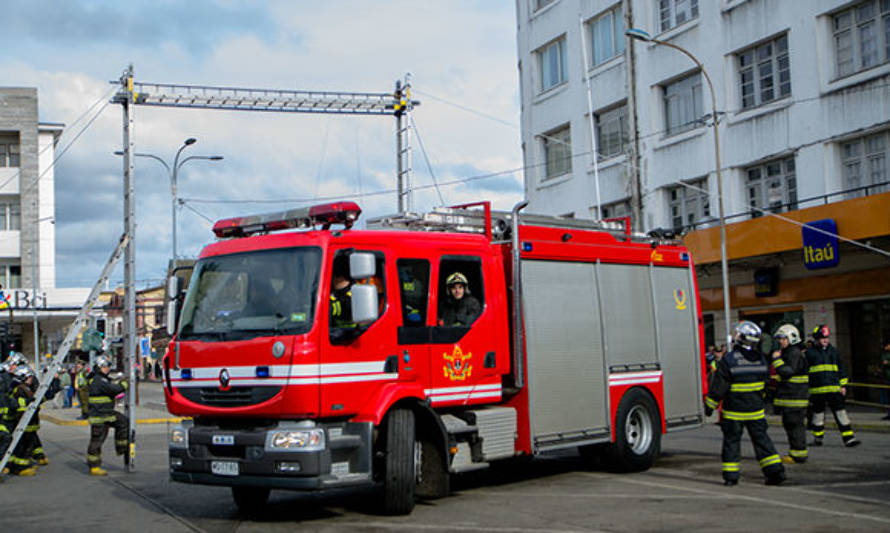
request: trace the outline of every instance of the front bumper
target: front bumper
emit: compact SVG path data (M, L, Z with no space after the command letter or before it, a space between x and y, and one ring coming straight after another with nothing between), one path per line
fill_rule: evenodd
M310 421L294 422L283 421L274 426L233 428L205 424L185 425L180 428L187 432L187 442L169 446L170 476L173 481L196 484L231 486L247 486L301 490L319 490L336 487L372 484L372 424L342 422L318 424ZM269 435L277 431L296 429L321 429L325 432L324 448L319 450L273 449L269 444ZM223 464L227 473L214 473L213 466Z

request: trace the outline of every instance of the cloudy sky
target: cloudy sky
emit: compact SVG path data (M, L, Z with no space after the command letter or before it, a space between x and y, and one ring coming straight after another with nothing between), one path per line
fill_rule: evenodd
M107 102L122 71L132 62L136 81L253 88L379 92L392 91L395 81L410 71L415 98L422 102L413 116L433 173L418 144L414 143L415 184L423 188L414 195L417 209L481 199L492 200L498 208L509 209L522 195L518 84L514 2L505 0L367 1L262 1L212 0L124 2L97 0L4 0L4 14L0 19L0 86L38 87L40 121L65 123L55 168L57 287L92 286L122 230L122 164L113 151L122 149L121 107ZM212 237L210 220L309 204L313 198L346 197L357 200L369 217L396 211L395 194L381 194L395 187L394 118L172 109L136 107L136 151L155 154L170 163L185 138L198 138L182 155L222 155L223 161L190 160L179 172L179 195L187 201L179 214L179 256L193 257ZM137 276L140 286L162 281L172 247L169 179L160 162L136 158ZM438 192L432 186L434 177L442 185ZM122 280L121 266L112 279Z

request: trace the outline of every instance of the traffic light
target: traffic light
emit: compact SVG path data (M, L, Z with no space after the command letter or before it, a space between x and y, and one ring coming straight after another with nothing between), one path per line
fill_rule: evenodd
M102 318L98 318L96 321L96 330L104 337L105 337L106 329L106 319Z

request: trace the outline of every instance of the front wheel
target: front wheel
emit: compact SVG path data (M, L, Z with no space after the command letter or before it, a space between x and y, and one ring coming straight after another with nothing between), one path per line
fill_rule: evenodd
M416 474L415 463L416 458L415 447L415 419L413 411L403 408L396 408L390 413L386 428L385 475L383 487L384 497L384 513L395 515L404 515L412 512L415 502Z
M651 467L660 452L661 427L658 408L649 394L639 389L630 389L622 399L617 409L615 424L615 442L610 445L608 456L608 466L619 471L641 471Z

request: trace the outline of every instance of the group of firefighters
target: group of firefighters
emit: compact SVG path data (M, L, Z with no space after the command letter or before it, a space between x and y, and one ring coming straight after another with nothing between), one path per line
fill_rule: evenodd
M124 454L128 445L127 434L128 422L126 417L114 409L116 397L126 390L128 381L115 382L110 379L110 359L105 356L98 356L91 371L82 367L76 376L82 408L90 424L90 439L87 452L87 461L90 475L107 476L107 471L101 468L101 448L111 427L115 428L115 449L118 455ZM13 352L0 365L0 458L5 454L12 441L12 432L19 424L32 402L39 386L37 375L20 352ZM40 421L38 405L28 422L24 433L16 445L2 474L11 474L21 476L33 476L37 474L37 466L47 465L49 461L42 446L38 433ZM60 389L58 376L54 376L41 402L51 400Z
M845 447L852 447L861 443L855 436L845 406L847 379L838 350L829 342L830 332L828 326L820 325L813 330L813 344L804 351L801 347L802 339L797 328L791 324L780 325L774 336L780 348L771 353L771 362L759 349L762 337L761 328L749 321L742 321L734 329L732 349L720 359L709 363L709 390L705 400L705 413L710 416L719 406L721 412L720 425L723 433L722 472L725 486L737 485L740 475L740 442L743 431L747 429L767 485L778 485L786 480L784 464L804 463L808 457L806 430L807 418L814 437L813 446L822 446L825 432L825 406L831 408ZM789 449L788 455L780 456L768 435L765 408L765 392L770 365L775 369L777 384L773 405L776 412L781 412L783 427L788 435Z

